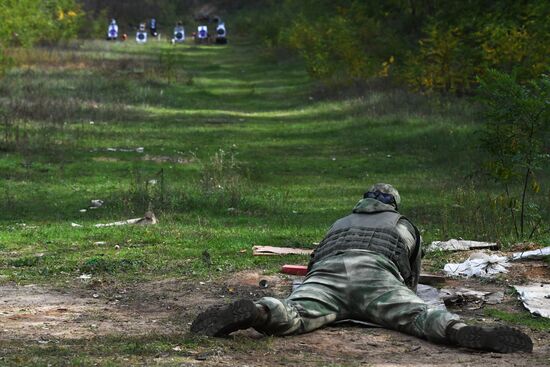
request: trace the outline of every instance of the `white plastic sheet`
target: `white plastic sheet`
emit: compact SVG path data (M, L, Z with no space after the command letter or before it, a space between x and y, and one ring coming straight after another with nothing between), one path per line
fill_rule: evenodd
M418 284L416 294L420 298L428 304L430 308L435 309L446 310L446 306L440 296L440 292L438 289L431 286L422 284Z
M446 275L450 276L477 277L491 278L501 273L507 273L510 265L506 256L490 255L483 253L475 253L470 256L470 258L462 263L450 263L445 265L443 269Z
M532 314L548 318L550 318L550 284L535 283L522 286L514 286L519 295L520 300L522 301L524 305Z
M546 256L550 256L550 247L545 247L545 248L528 251L518 252L512 254L511 259L513 261L527 259L538 259Z

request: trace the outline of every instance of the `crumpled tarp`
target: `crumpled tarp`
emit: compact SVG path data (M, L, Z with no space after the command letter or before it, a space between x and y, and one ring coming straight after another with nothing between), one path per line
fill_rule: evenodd
M467 260L462 263L450 263L445 265L443 269L446 275L451 276L476 277L483 277L490 278L502 273L507 273L510 265L506 256L490 255L483 253L474 253Z
M504 292L502 291L490 292L478 291L467 288L442 288L439 293L439 297L447 304L455 304L474 303L480 305L476 308L482 307L480 306L485 303L490 304L497 304L502 302L504 298Z
M533 314L547 318L550 318L550 284L534 283L523 286L514 286L519 295L519 299L523 302L524 306Z
M426 249L427 252L442 251L463 251L488 248L486 249L498 249L497 243L483 242L467 240L451 239L447 241L433 241Z
M430 308L436 309L447 310L444 302L440 296L440 292L438 289L428 285L422 284L418 284L416 293L418 297L428 304Z
M436 288L422 284L418 284L416 295L427 303L431 309L437 309L446 310L446 306L456 304L460 305L471 304L475 305L470 309L476 309L482 307L483 304L494 304L501 303L504 297L504 291L488 292L478 291L466 288L444 288L440 290Z
M527 259L539 259L546 256L550 256L550 247L545 247L545 248L528 251L518 252L513 253L511 257L512 262L513 261Z

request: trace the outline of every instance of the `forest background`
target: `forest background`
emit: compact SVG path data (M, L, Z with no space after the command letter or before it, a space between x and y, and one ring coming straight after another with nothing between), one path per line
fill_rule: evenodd
M9 0L0 5L0 15L4 20L0 26L0 44L3 48L16 45L55 42L76 37L102 37L110 17L117 19L122 31L135 29L143 20L143 14L154 14L161 26L168 32L178 19L190 24L199 14L208 14L215 10L223 9L224 14L231 14L231 32L249 35L269 49L298 53L304 60L309 74L315 78L350 82L377 77L388 77L397 82L419 91L470 94L478 84L477 79L490 68L517 75L520 82L535 78L547 71L550 48L550 4L546 1L484 0L480 1L420 0L365 1L309 0L216 1L204 2L192 0L176 1L133 1L77 0L15 1Z

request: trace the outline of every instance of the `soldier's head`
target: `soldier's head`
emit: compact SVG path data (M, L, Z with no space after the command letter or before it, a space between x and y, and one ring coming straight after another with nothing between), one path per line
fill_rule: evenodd
M392 205L397 211L399 205L401 201L400 196L398 192L392 185L384 183L377 183L371 187L368 191L364 193L364 198L370 198L375 199L385 204Z

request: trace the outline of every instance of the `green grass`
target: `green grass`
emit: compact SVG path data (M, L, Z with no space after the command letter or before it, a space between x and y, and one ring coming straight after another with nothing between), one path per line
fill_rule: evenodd
M508 323L519 325L523 325L535 330L544 331L550 331L550 319L541 317L534 316L527 312L519 313L513 313L491 308L483 310L486 316L502 320Z
M25 353L8 353L12 351L18 351L21 346L20 342L2 343L4 354L0 356L0 365L44 366L48 364L53 365L88 366L98 365L107 366L147 365L154 361L156 365L186 365L185 363L195 364L198 359L211 360L213 356L229 353L253 353L270 349L272 339L252 340L244 337L238 337L232 340L218 339L194 338L181 334L152 334L147 336L129 337L125 335L65 340L61 343L54 339L47 343L27 345Z
M12 50L19 65L0 80L1 104L5 117L0 130L0 281L61 282L86 272L125 279L217 275L250 267L273 271L290 259L251 257L252 244L312 247L335 219L348 213L365 189L374 182L391 182L401 191L403 213L419 225L426 241L458 237L509 241L505 213L481 207L494 188L473 189L468 176L478 168L475 108L468 101L424 97L393 88L367 88L360 96L336 99L315 97L315 88L298 61L270 62L258 55L256 46L238 42L226 47L171 46L152 43L143 47L130 43L109 44L98 41L82 43L78 49ZM161 222L157 226L96 228L92 225L140 216L151 207ZM106 200L103 207L82 213L92 199ZM206 248L214 260L210 268L199 256ZM134 149L142 146L145 152L107 150L111 148ZM70 227L73 221L84 227ZM216 155L222 148L225 158ZM549 240L545 234L538 241Z

